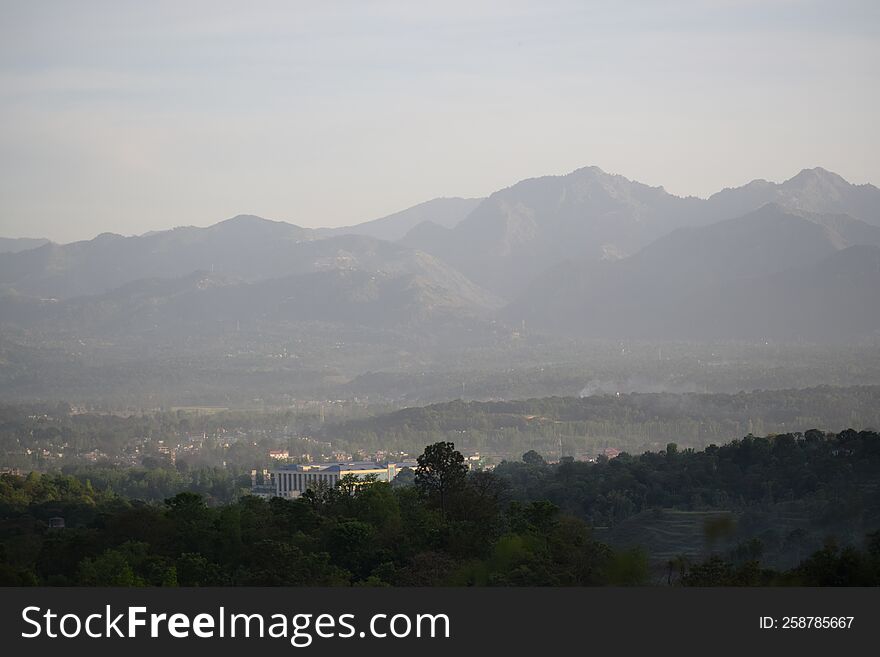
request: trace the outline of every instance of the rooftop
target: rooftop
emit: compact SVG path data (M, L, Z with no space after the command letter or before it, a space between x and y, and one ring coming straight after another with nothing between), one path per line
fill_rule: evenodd
M334 472L352 470L372 470L387 469L388 463L378 463L370 461L359 461L357 462L344 462L313 464L289 464L281 465L276 469L297 472Z

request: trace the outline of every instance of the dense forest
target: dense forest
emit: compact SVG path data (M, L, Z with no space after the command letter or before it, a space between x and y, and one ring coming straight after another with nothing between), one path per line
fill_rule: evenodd
M389 484L348 478L337 487L313 489L297 500L243 496L233 503L209 505L199 493L181 492L159 503L128 499L71 475L0 476L0 581L5 585L305 585L354 586L671 584L676 585L880 585L880 494L880 434L850 431L834 434L812 431L765 438L752 437L703 451L679 450L674 444L659 452L581 463L568 459L550 465L535 451L524 454L522 462L501 464L494 472L468 471L463 456L447 441L428 446L419 459L419 467ZM702 516L703 547L696 553L676 554L661 561L640 545L627 546L611 533L641 514L672 515L712 509L716 513ZM826 532L818 546L794 529L782 539L789 554L802 550L793 564L781 568L765 558L765 544L759 536L740 541L737 530L751 512L767 512L790 503L802 504L804 524ZM49 527L63 517L65 528Z
M597 463L578 462L568 458L557 464L548 464L534 451L525 454L523 462L504 462L493 472L507 483L513 500L546 500L593 526L595 535L616 544L647 546L654 557L700 556L707 540L732 549L759 551L764 561L777 567L791 567L809 550L821 548L830 536L845 543L858 543L865 534L880 527L880 439L875 432L847 430L834 435L812 430L804 433L745 438L720 446L712 445L699 452L669 444L665 450L633 456L626 453L612 459L600 457ZM717 535L711 540L702 535L712 525Z

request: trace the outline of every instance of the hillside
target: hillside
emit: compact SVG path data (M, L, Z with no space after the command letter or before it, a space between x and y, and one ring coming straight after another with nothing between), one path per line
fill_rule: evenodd
M387 216L355 225L335 228L323 228L316 231L321 236L327 236L347 234L362 235L392 241L400 240L414 227L424 222L431 222L445 228L452 228L467 216L484 199L476 198L460 198L454 197L433 199Z
M736 217L767 203L775 203L793 212L804 213L846 214L872 225L880 227L880 189L870 184L854 185L835 173L817 167L803 170L789 180L777 184L763 180L755 180L741 187L725 189L711 196L707 202L713 216L719 219Z
M16 253L28 250L42 246L49 242L48 240L36 238L6 238L0 237L0 253Z
M61 245L52 243L20 253L0 255L0 289L6 288L28 296L61 299L101 293L136 280L159 277L174 278L202 270L253 280L290 273L292 251L302 242L312 239L312 230L281 222L276 222L252 216L238 216L206 228L186 227L129 237L107 233L90 240Z
M439 256L452 264L476 282L503 296L510 295L540 272L564 259L577 256L598 260L631 253L672 229L695 220L699 199L674 197L663 190L606 173L597 167L587 167L563 176L551 176L525 180L491 195L449 232L447 239L435 239L438 230L421 240L415 231L405 238L406 243Z
M496 299L435 258L391 243L358 236L344 236L286 245L291 258L283 265L290 275L253 281L218 273L197 272L176 278L153 278L133 281L107 292L58 301L38 300L18 295L0 297L3 321L18 327L74 335L124 336L153 331L168 334L195 335L241 324L325 321L354 325L393 327L399 324L416 324L443 319L479 317L498 305Z
M508 322L524 321L535 329L592 337L616 337L714 339L724 338L833 340L871 335L877 326L874 322L878 298L878 275L873 266L880 243L880 229L851 218L793 215L772 203L750 214L704 227L681 229L653 243L634 256L615 262L568 261L538 278L522 295L502 311Z

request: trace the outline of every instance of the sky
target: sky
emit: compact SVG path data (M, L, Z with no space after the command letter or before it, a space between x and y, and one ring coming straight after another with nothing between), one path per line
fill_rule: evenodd
M439 196L481 197L525 178L564 173L589 164L682 195L702 196L758 178L781 181L808 167L823 166L856 183L880 183L880 4L874 0L635 0L559 2L432 2L107 1L47 2L0 0L0 237L45 237L65 243L107 232L135 234L182 225L208 225L243 212L312 227L357 224Z

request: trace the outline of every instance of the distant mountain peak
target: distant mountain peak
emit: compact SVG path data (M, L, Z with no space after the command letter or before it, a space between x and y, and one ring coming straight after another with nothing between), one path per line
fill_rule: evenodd
M595 176L611 176L615 174L609 174L599 167L594 165L590 165L581 167L567 174L567 177L579 177L588 175Z
M124 236L116 233L110 232L103 232L94 237L92 241L96 243L109 242L121 239L124 239Z
M802 169L800 172L790 179L782 183L783 187L810 185L819 183L830 184L836 186L851 186L844 178L837 174L820 167Z
M247 214L238 214L228 219L224 220L218 223L228 223L249 222L253 222L255 221L259 222L266 221L270 221L266 219L257 215Z
M300 227L288 222L267 219L256 215L246 214L240 214L217 223L213 226L243 227L250 226L284 225L298 228Z

